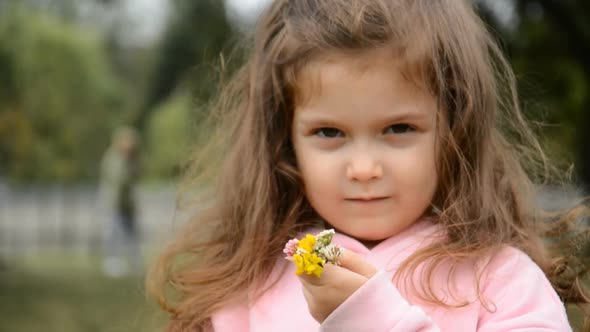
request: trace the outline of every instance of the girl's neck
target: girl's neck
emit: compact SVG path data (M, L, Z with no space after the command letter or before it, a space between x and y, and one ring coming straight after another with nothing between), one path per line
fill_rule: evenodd
M383 241L384 240L364 240L356 239L360 242L368 249L370 250L374 248L377 245Z

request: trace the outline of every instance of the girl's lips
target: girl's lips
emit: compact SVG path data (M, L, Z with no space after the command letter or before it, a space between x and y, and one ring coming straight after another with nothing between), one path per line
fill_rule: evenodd
M390 197L370 197L368 198L348 198L345 200L349 201L363 203L379 202L385 200L389 198Z

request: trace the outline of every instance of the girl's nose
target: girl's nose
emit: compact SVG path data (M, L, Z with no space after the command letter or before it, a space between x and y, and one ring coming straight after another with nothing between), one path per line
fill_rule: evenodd
M356 158L350 162L348 166L346 171L348 179L352 181L358 181L363 182L375 179L380 179L383 175L383 169L380 163L375 159L368 156L364 156L362 157Z

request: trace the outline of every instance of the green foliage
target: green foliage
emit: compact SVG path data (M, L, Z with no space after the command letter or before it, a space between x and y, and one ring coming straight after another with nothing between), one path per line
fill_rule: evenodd
M565 168L573 164L578 177L573 180L580 183L590 192L590 128L590 92L590 26L587 22L590 15L590 6L587 1L518 0L513 2L517 19L512 27L504 26L486 11L486 6L481 6L485 17L498 35L503 40L519 80L519 89L522 94L528 117L542 123L538 131L551 156Z
M186 160L194 121L191 115L192 106L190 97L187 94L179 93L174 95L162 104L157 107L150 119L146 133L147 139L147 150L144 155L146 176L150 178L170 178L178 175L182 161Z
M531 118L542 123L539 128L539 132L550 154L559 159L571 164L576 158L577 136L576 127L584 121L583 116L588 98L588 80L581 65L572 58L562 52L563 48L562 41L551 28L547 21L531 20L524 17L519 28L512 37L512 61L515 71L519 75L520 90L526 104L525 110Z
M151 78L144 103L133 120L140 129L148 122L156 106L169 97L180 83L190 84L194 90L195 97L206 102L215 92L216 84L212 84L218 75L217 68L221 53L231 48L232 37L236 37L225 15L224 1L214 0L174 0L173 5L173 15L158 49Z
M71 181L90 178L97 173L99 157L109 140L110 132L117 120L123 96L107 62L99 37L72 25L61 22L54 18L19 7L11 7L8 13L3 13L0 18L0 173L16 181L54 180Z

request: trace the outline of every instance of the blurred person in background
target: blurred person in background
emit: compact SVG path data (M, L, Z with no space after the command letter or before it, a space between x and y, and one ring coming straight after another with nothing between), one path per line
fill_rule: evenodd
M139 133L132 127L121 127L114 132L111 143L104 155L101 162L100 184L99 195L105 218L103 241L103 270L106 275L113 277L120 277L132 273L140 273L143 265L139 239L140 235L138 227L135 187L140 174L139 149Z

